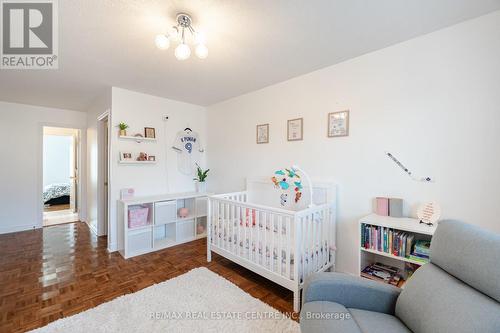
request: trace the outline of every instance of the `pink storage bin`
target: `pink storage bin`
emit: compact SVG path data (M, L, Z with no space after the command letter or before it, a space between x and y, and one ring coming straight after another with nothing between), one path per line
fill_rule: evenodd
M148 218L149 208L147 207L135 207L128 210L128 224L129 228L134 228L144 226L148 224Z

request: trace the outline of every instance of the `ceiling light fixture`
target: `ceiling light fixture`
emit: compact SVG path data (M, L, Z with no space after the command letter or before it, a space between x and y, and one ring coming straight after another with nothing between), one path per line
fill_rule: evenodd
M208 55L208 50L205 37L202 33L196 31L192 25L192 18L187 14L181 13L176 16L177 21L177 25L173 26L171 30L166 34L160 34L156 36L155 41L156 46L161 50L165 50L169 48L172 41L179 41L179 44L176 48L174 53L176 58L179 60L185 60L189 58L191 54L191 49L187 43L188 34L196 45L195 53L199 59L206 59Z

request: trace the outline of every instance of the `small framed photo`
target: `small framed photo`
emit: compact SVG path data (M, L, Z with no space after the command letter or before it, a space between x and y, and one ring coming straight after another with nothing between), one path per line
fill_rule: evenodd
M287 140L290 141L298 141L303 140L303 118L296 118L298 119L294 119L288 120L287 127Z
M157 137L155 135L155 128L145 127L145 138L153 138Z
M120 160L123 161L131 161L132 159L132 153L128 152L120 152Z
M269 143L269 124L261 124L256 126L256 143L259 144L264 144Z
M341 137L349 135L349 110L343 110L345 111L333 112L328 114L328 134L327 132L328 137Z
M154 155L149 155L148 157L148 161L156 161L156 159Z

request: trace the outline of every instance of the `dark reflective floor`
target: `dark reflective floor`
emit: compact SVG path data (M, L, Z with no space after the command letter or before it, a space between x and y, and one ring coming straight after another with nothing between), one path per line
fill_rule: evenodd
M184 273L196 267L205 266L234 283L247 292L281 311L292 311L293 296L291 292L219 256L214 254L210 265L206 261L206 240L200 240L126 260L117 253L108 254L105 237L98 238L92 234L85 223L78 222L43 228L36 230L0 235L0 332L21 332L39 327L63 317L72 315L113 299L121 295L134 292Z

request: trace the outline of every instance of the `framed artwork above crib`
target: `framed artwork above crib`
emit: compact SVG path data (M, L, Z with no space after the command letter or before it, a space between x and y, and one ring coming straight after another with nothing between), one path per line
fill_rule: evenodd
M303 118L296 118L298 119L294 119L288 120L287 125L287 140L290 141L298 141L303 140Z
M256 143L259 144L264 144L269 143L269 124L261 124L256 126Z
M327 133L328 137L341 137L349 135L349 110L343 110L345 111L333 112L328 114L328 131Z

